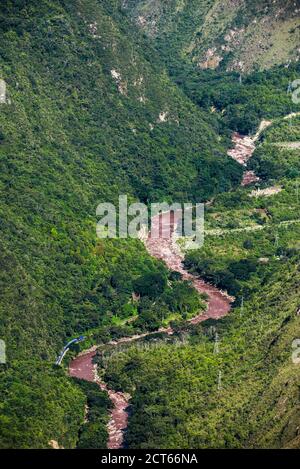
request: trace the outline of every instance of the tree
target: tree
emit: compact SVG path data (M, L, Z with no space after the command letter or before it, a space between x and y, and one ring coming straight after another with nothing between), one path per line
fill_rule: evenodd
M142 296L147 296L153 299L162 294L167 286L167 278L165 274L159 272L155 273L148 273L141 276L133 282L134 291Z

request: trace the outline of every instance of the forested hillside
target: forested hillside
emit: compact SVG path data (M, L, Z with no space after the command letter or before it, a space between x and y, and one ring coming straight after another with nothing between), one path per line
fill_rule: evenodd
M271 1L254 0L250 1L238 0L123 0L123 7L146 34L153 39L164 53L175 53L182 58L190 59L201 69L220 69L230 71L248 72L255 69L267 69L274 65L299 60L299 4L293 0L286 1L280 0Z
M65 385L66 378L49 367L62 345L68 338L93 328L116 326L127 318L137 313L135 304L129 303L133 289L132 282L148 274L167 276L166 269L147 255L139 242L96 241L96 208L99 202L117 202L119 194L127 194L131 200L177 200L206 198L239 182L241 175L239 166L226 155L226 146L216 133L215 120L198 110L169 79L155 52L146 48L142 40L120 12L122 21L116 22L100 1L33 1L1 2L0 75L6 86L6 97L0 104L1 204L1 339L5 340L7 351L7 369L1 370L5 381L9 374L10 385L2 387L5 397L1 445L46 447L51 439L59 440L63 446L74 446L83 407L74 410L74 399L78 404L83 398L82 392L71 384ZM54 426L43 405L46 401L55 408L62 405ZM18 437L29 414L33 422L27 429L24 439ZM172 305L162 299L165 310L163 318L172 313ZM200 184L213 178L214 185ZM65 423L70 420L74 433ZM27 407L26 393L31 397Z
M296 115L285 116L299 111L299 105L291 99L290 84L299 76L299 65L277 66L267 71L255 71L247 75L250 69L235 69L239 72L204 71L193 62L193 53L187 54L184 46L190 39L195 23L202 22L200 8L209 8L208 2L169 2L125 2L128 10L140 15L135 18L139 27L147 32L152 44L161 52L172 78L192 101L217 117L220 133L227 136L233 131L254 134L262 119L270 119L273 123L261 136L249 166L260 178L260 186L240 189L215 198L206 209L206 239L202 250L189 252L186 257L186 266L206 280L235 296L234 309L227 318L217 322L205 322L196 329L183 329L172 339L152 342L148 340L133 345L104 361L99 356L99 362L106 371L105 380L115 389L121 389L133 394L132 404L126 441L130 448L204 448L299 447L298 427L299 423L298 369L291 359L292 344L299 334L299 309L300 305L299 276L299 120ZM199 43L211 33L207 26L198 37ZM256 59L260 57L251 43L247 51ZM252 2L250 11L253 21L258 3ZM229 11L225 9L224 21L231 21ZM279 44L283 50L284 39L282 35ZM261 64L260 68L270 67L271 63ZM270 6L273 10L279 6L277 2ZM293 5L285 3L284 11ZM299 16L296 11L296 20L299 25ZM225 59L219 67L224 68Z
M206 322L191 331L190 337L185 332L167 343L132 346L126 353L115 354L109 361L106 378L115 390L119 388L133 393L132 408L126 440L130 448L196 448L299 447L299 370L291 361L291 339L299 336L299 318L295 315L299 304L299 270L287 259L276 274L271 275L265 285L261 284L259 293L251 298L243 308L236 308L227 319L217 322ZM219 340L216 350L216 333Z
M246 2L216 2L73 0L2 0L0 8L0 188L1 192L0 285L0 339L5 341L7 362L0 365L0 448L101 447L106 445L109 404L106 393L92 385L69 378L65 370L52 365L65 342L81 334L87 337L80 349L112 339L157 330L175 320L178 337L128 348L102 364L108 384L133 394L127 441L129 447L193 447L298 446L299 413L297 372L290 362L290 344L298 334L299 284L299 238L298 211L299 153L294 144L299 136L299 118L293 119L293 126L281 118L286 114L299 111L299 105L292 102L286 87L299 76L296 46L299 30L294 2L275 2L263 13L256 1L244 16ZM99 240L96 236L96 206L101 202L117 203L119 194L127 194L130 202L187 202L214 201L206 213L209 230L265 225L265 231L208 238L204 249L186 255L185 266L237 297L231 315L219 323L187 328L186 320L206 308L205 299L186 281L148 253L140 240L115 239ZM274 119L274 124L263 133L249 167L260 175L262 188L277 183L282 189L267 207L264 199L251 197L252 188L240 189L243 167L227 155L232 131L253 134L262 118ZM244 42L222 58L220 70L202 70L197 64L214 39L220 48L227 29L246 27ZM280 17L274 21L282 33L278 40L284 52L272 59L277 42L261 55L253 53L251 21L259 11L257 29L281 9ZM240 76L233 64L247 53L259 58L258 71L244 75L257 67L253 60ZM219 355L213 354L215 330L217 326L224 342ZM275 64L283 64L294 59L288 68L282 65L263 71ZM274 235L275 224L280 233L280 242ZM70 356L81 350L75 345ZM288 229L280 222L292 222Z
M121 3L129 18L147 35L149 42L159 53L163 59L172 79L194 103L217 119L220 134L228 135L235 130L244 134L255 132L261 120L282 116L299 109L287 92L289 85L299 76L300 10L293 0L288 2L274 1L203 1L195 0L189 1L134 0Z
M127 444L132 448L299 448L299 365L292 360L293 342L299 337L300 289L299 262L300 216L299 193L299 148L297 139L300 121L295 117L292 121L282 120L276 121L264 133L253 157L253 166L261 177L260 187L245 187L216 197L206 209L206 232L204 245L200 250L188 251L184 263L190 271L235 297L232 311L224 320L206 321L196 327L180 328L172 339L145 340L120 351L104 361L99 356L99 362L106 371L105 380L115 389L122 389L133 395L128 431L126 435Z

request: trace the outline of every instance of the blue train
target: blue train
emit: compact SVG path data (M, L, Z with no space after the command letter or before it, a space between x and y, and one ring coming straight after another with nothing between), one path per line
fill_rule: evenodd
M72 344L81 342L86 339L85 338L84 336L80 336L77 338L75 338L68 342L64 347L58 357L55 363L57 365L61 365L61 363L66 353L69 349Z

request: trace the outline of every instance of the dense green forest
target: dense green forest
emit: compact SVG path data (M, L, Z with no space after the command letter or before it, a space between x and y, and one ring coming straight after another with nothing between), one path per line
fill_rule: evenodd
M158 51L168 70L172 79L187 95L198 106L209 113L214 112L214 117L219 117L217 125L218 133L228 135L233 131L238 131L244 134L255 132L261 120L285 115L299 108L298 104L293 102L288 91L290 84L299 77L299 63L283 57L279 59L274 52L268 52L268 47L273 47L276 40L280 49L287 53L292 45L296 48L297 42L294 32L298 31L300 27L294 27L289 22L295 15L295 6L293 1L274 2L274 6L267 1L237 2L233 4L216 0L209 2L194 0L187 1L171 0L167 2L143 0L126 1L124 2L124 10L133 21L146 33L150 45ZM264 44L266 49L258 47L274 61L270 70L261 64L252 64L256 52L254 43L243 48L239 42L238 52L247 50L250 55L247 65L251 65L251 69L246 71L237 67L227 69L228 64L233 60L233 51L226 52L218 68L204 70L191 59L190 54L197 54L197 45L194 49L191 45L202 41L213 50L211 42L225 40L215 35L216 31L223 36L234 32L236 28L241 28L254 23L258 33L260 19L267 24L274 13L273 9L281 12L286 11L277 23L285 31L284 21L286 21L290 31L273 40L271 32L264 36ZM204 31L198 27L206 21L208 24ZM252 34L248 33L245 37L251 41ZM141 17L146 18L144 23L137 20ZM154 23L155 31L150 30ZM256 56L258 60L260 51Z
M256 71L246 75L235 72L202 71L187 63L184 67L175 59L170 67L170 75L174 80L184 91L190 99L203 109L213 110L219 118L218 123L220 133L225 135L234 131L244 134L252 134L256 132L261 120L278 118L299 110L299 105L290 98L293 91L291 84L299 77L300 67L299 63L292 64L287 68L283 65L274 67L267 71Z
M106 392L100 390L99 386L95 383L91 383L80 379L74 378L75 381L87 397L86 406L85 411L86 409L85 421L79 431L79 438L76 446L78 449L101 448L106 448L108 434L107 430L108 416L108 412L111 407L111 403Z
M241 169L226 155L226 142L219 139L214 126L214 120L191 103L169 78L157 54L143 45L143 40L122 14L122 21L116 22L99 1L31 1L21 0L17 2L1 2L0 72L7 89L7 102L0 104L1 206L1 337L7 344L7 364L1 371L4 380L12 367L17 370L28 369L33 377L32 392L47 400L51 389L58 389L51 399L58 404L61 373L47 368L69 337L94 329L96 338L124 333L118 331L125 319L137 315L137 306L130 301L134 282L158 275L167 280L168 274L164 266L150 257L138 241L97 240L95 211L99 202L116 202L119 194L127 193L131 200L205 198L236 185L241 177ZM1 446L25 446L31 438L31 446L47 447L50 440L55 439L42 405L36 400L32 415L39 430L38 437L28 428L27 442L13 440L7 424L10 411L11 388L2 388L7 405L2 409L3 418ZM170 294L172 286L165 280L160 311L145 299L139 306L140 320L135 327L157 326L170 315L180 314ZM65 390L65 409L57 416L56 431L65 446L74 446L75 437L65 441L65 421L78 422L79 416L72 410L73 394L82 395L71 383ZM201 301L188 295L189 287L176 279L173 283L183 315L193 311ZM20 390L14 432L21 432L23 414L27 415ZM53 386L48 390L41 386L41 365ZM201 178L215 180L213 185L200 185ZM166 122L158 117L166 112Z
M83 333L87 338L81 347L106 343L111 339L158 329L172 322L178 332L172 340L160 335L124 349L102 364L107 382L116 389L129 390L133 396L126 443L129 447L203 447L282 446L296 438L299 415L296 371L289 362L291 341L296 337L298 324L295 313L299 305L299 225L293 221L298 218L299 151L287 145L299 138L299 118L284 122L282 116L300 110L287 92L288 84L299 76L299 63L241 76L236 71L200 70L172 44L176 36L150 37L142 34L118 2L91 0L3 0L0 7L0 79L6 82L6 99L0 103L0 185L1 191L0 318L0 338L6 342L7 362L0 365L0 448L49 448L53 440L65 448L105 447L107 436L106 426L110 404L106 394L92 384L68 378L65 370L52 365L64 342ZM233 312L223 321L187 328L185 321L206 308L205 297L199 296L193 287L159 261L150 257L140 240L99 240L96 236L96 206L101 202L117 202L119 194L127 194L130 201L215 201L205 214L208 233L203 250L187 254L185 266L236 297ZM262 187L277 184L284 190L270 198L248 196L254 188L239 189L243 168L227 155L231 132L253 133L262 118L274 119L274 124L263 133L249 166L261 177ZM189 15L182 17L177 36L180 48L189 32ZM216 326L224 342L219 355L213 354L215 333ZM233 230L251 226L263 228L236 234ZM220 236L212 234L220 228L229 231ZM280 402L286 395L290 399L284 409ZM222 375L222 390L218 389L219 371ZM69 356L74 356L80 349L75 345ZM88 423L84 423L86 404L88 408Z
M163 39L155 37L154 44L162 53L171 77L192 101L203 109L214 110L214 115L218 117L219 132L225 137L235 130L245 134L256 132L261 119L270 119L273 123L260 137L255 153L249 164L261 179L259 187L242 188L217 196L206 208L205 222L206 236L202 250L188 252L184 263L192 272L234 295L233 309L228 317L220 321L207 321L200 326L178 328L174 338L145 339L103 360L99 355L99 363L105 370L105 380L115 389L125 390L133 395L126 441L129 448L192 448L299 447L298 425L299 419L299 388L298 369L291 361L292 341L299 336L298 314L300 305L299 272L300 207L299 202L299 118L281 119L286 115L299 111L299 104L293 103L289 84L299 76L299 65L277 66L268 71L256 71L248 75L218 71L201 71L178 56L173 48L163 48ZM277 189L272 196L266 196L263 191L271 186Z

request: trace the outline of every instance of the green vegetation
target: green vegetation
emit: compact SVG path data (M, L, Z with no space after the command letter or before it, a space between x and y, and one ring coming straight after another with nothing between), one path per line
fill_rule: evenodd
M241 189L234 203L234 194L219 195L208 210L206 242L201 250L188 253L185 263L191 270L235 295L234 309L224 320L207 321L189 330L184 328L168 341L132 345L120 351L101 364L106 371L105 378L113 388L128 391L133 395L129 426L126 441L130 448L207 448L298 447L297 426L299 422L299 390L298 369L291 359L292 343L300 334L298 315L300 292L299 256L300 222L299 202L295 197L295 183L287 183L282 192L271 197L249 198L250 189ZM235 219L239 227L218 231L228 217ZM231 200L231 207L226 205Z
M219 116L219 127L220 133L225 133L237 131L243 134L255 133L261 121L265 119L272 119L281 117L300 110L300 106L292 101L291 96L292 90L288 92L290 84L299 77L300 64L292 64L288 69L282 65L263 72L253 72L249 75L243 76L236 72L229 73L212 71L201 71L190 65L183 66L178 60L170 69L171 76L191 99L202 108Z
M203 68L227 70L242 70L248 73L256 69L265 70L275 65L288 63L299 57L298 49L299 39L299 17L297 8L293 0L279 0L275 2L256 0L249 2L225 0L188 0L125 0L120 3L127 13L156 46L160 53L168 58L175 55L190 61Z
M213 1L209 2L194 0L183 2L176 0L165 3L160 0L125 1L125 7L136 19L142 15L147 21L145 25L137 24L148 33L150 44L156 48L163 58L173 80L193 102L210 114L217 132L224 136L229 136L232 131L237 131L243 134L254 133L262 119L272 119L283 116L300 109L299 104L293 103L288 92L288 85L299 77L300 67L298 62L292 63L287 57L279 57L275 51L278 48L288 54L291 47L298 46L292 23L298 24L295 30L299 35L299 21L294 11L294 3L284 1L271 5L267 2L253 1L249 4ZM205 51L222 45L233 47L232 52L216 51L216 55L221 54L220 68L204 70L200 68L198 55L202 56ZM247 44L243 44L243 39L237 35L237 44L224 40L226 34L245 27L255 28L244 36ZM238 56L241 52L247 55L247 60L240 69ZM259 33L262 23L272 28L269 32L265 31L261 39ZM256 37L265 44L263 48L258 44L248 44ZM275 31L278 28L286 32L277 38ZM272 24L275 14L281 19ZM154 31L150 30L154 24Z
M56 441L60 447L71 448L75 446L78 436L78 429L83 418L85 397L78 387L73 385L65 375L64 371L48 364L39 362L35 359L32 360L13 362L0 371L1 414L0 419L0 448L51 448L51 441Z
M28 319L31 314L40 322L41 343L46 340L48 350L75 333L100 325L112 313L125 307L130 295L130 281L147 271L156 270L157 263L149 258L138 242L97 242L95 232L95 208L100 201L116 201L118 193L127 193L132 201L138 196L142 200L207 198L222 190L228 190L241 179L241 168L226 155L226 148L217 141L217 136L207 117L190 102L168 79L155 54L152 63L144 55L142 39L128 27L131 39L98 4L92 0L84 3L34 2L3 3L1 21L1 72L6 81L11 105L1 105L0 126L3 137L0 148L2 188L2 253L5 265L4 274L8 290L2 301L8 323L11 314L19 317L19 343L32 338L24 332L33 324ZM24 290L34 284L34 306L24 306L28 291L11 306L13 283L8 281L12 275ZM6 327L5 332L10 351L15 349L16 334L7 335L10 330ZM159 113L168 112L168 122L158 122ZM124 78L116 80L111 73L114 69ZM146 105L137 100L140 95L146 95ZM199 183L203 180L214 180L213 185ZM41 312L32 314L32 308Z
M252 196L253 186L217 196L206 210L206 232L205 243L201 250L188 252L185 261L187 268L233 294L235 299L230 315L219 321L207 321L191 329L181 328L172 339L131 345L100 363L105 370L105 378L114 389L121 389L132 393L132 407L126 441L130 448L299 448L299 438L297 428L299 424L299 382L297 365L292 362L292 341L299 337L300 277L299 271L300 255L300 209L298 193L299 179L284 173L276 178L276 185L283 190L272 196ZM276 141L290 141L299 131L299 120L294 118L292 126L276 122L263 135L254 160L261 164L260 156ZM274 162L283 163L280 159L287 151L277 149L277 160L274 154ZM295 160L286 159L286 169L293 169ZM260 187L267 187L267 182Z
M291 361L291 340L299 336L299 323L296 313L299 302L299 272L294 263L295 258L280 265L277 271L270 276L267 284L262 285L259 293L246 302L243 309L237 308L225 319L217 323L207 322L195 329L189 339L186 334L174 343L155 345L143 349L132 346L127 351L113 356L108 363L106 378L114 386L134 393L126 443L132 448L209 448L286 447L296 438L299 419L299 393L298 369ZM212 325L219 333L219 353L215 353L215 333Z
M222 71L199 71L184 52L197 25L203 22L212 2L189 1L189 11L174 0L161 9L162 2L154 2L160 15L177 5L172 25L163 28L165 32L144 37L120 8L109 1L4 0L0 8L0 76L7 84L7 102L0 104L0 186L1 193L0 286L0 338L6 342L7 363L0 366L0 448L104 447L107 439L106 423L109 406L108 396L95 385L68 378L66 371L52 365L64 342L84 332L88 339L79 347L87 347L137 333L152 331L172 323L177 333L171 338L156 334L101 361L106 380L116 389L128 390L133 396L127 443L131 447L195 447L296 446L299 421L297 372L290 362L290 345L299 329L295 313L299 307L299 203L297 190L299 179L299 151L286 145L299 139L299 118L293 119L293 126L279 117L299 110L286 92L288 83L299 76L299 63L251 73L240 82L238 73ZM129 202L214 201L207 211L207 235L204 249L188 254L185 261L188 268L236 296L235 309L226 319L193 327L185 322L205 307L204 298L177 274L167 270L163 263L150 257L139 240L99 240L96 236L96 206L101 202L117 203L119 194L127 194ZM284 189L271 198L249 198L252 189L238 189L244 169L227 155L231 131L253 132L262 117L276 120L263 134L250 165L262 179L262 187L274 181ZM214 326L222 337L221 353L214 354ZM81 349L76 345L69 354L70 358ZM137 1L131 0L126 6L136 7ZM257 10L249 10L248 22ZM228 22L238 24L240 16ZM199 4L191 20L191 10ZM172 31L178 25L177 37Z
M147 49L144 41L121 13L113 18L108 6L94 0L79 2L21 0L17 2L3 1L0 10L0 76L7 84L7 104L0 104L1 270L1 316L0 337L6 342L7 364L2 376L29 368L33 381L40 382L43 366L53 389L53 403L59 404L59 391L67 379L54 371L48 375L47 368L69 338L88 332L87 346L91 341L123 335L127 330L126 321L140 314L155 328L176 314L179 318L194 311L200 301L192 295L189 299L187 286L174 282L177 299L171 300L170 287L162 293L163 312L146 299L137 307L132 300L133 284L140 277L166 272L162 264L150 258L139 241L96 240L96 208L99 202L117 202L119 194L128 194L129 201L180 200L210 197L239 183L242 171L226 154L225 142L219 141L210 119L189 100L170 80L153 49ZM26 446L45 447L52 438L49 432L56 417L45 412L42 423L43 408L39 403L26 432ZM76 444L75 427L79 431L82 409L68 414L68 403L79 390L70 382L61 418L70 421L70 439L65 441L63 425L58 423L55 439L67 447ZM14 429L4 440L3 446L15 446L24 426L22 411L15 413ZM42 386L35 386L36 402L46 399L47 393ZM203 176L214 179L214 185L199 185ZM17 398L21 410L22 392L21 387ZM136 327L147 327L140 318ZM166 122L158 118L161 113L166 113ZM129 333L133 333L135 326L128 326ZM5 416L2 423L7 436ZM34 435L38 428L40 433L39 440ZM3 395L8 404L12 401Z
M281 181L282 192L269 197L262 195L258 197L249 197L253 189L241 189L236 194L227 194L216 199L212 207L207 209L206 218L206 239L205 244L201 250L188 252L185 261L187 267L197 274L233 295L238 297L251 295L255 292L259 293L261 286L277 268L280 259L286 259L294 255L299 248L300 222L300 208L297 193L298 181Z
M106 448L108 435L107 431L108 415L108 411L111 407L111 403L106 392L100 390L98 384L85 381L74 378L75 381L79 386L87 397L86 418L87 421L83 424L79 434L79 440L76 447L80 449L97 448Z
M300 134L300 118L296 116L289 119L282 120L276 123L270 128L266 130L262 136L262 142L251 159L249 167L257 172L263 181L277 181L285 178L294 181L300 176L300 162L299 158L300 152L299 142Z

